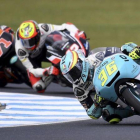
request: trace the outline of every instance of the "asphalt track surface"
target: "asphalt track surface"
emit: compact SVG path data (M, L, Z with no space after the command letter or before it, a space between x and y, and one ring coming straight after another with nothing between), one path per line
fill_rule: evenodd
M134 116L124 120L120 123L116 125L111 125L104 121L102 118L98 120L92 120L92 119L77 121L61 123L49 124L38 125L28 126L12 127L4 128L0 128L0 140L112 140L134 140L132 139L138 140L140 139L139 135L140 131L140 117L138 116ZM44 95L51 96L55 96L74 97L73 93L71 88L63 88L59 86L51 84ZM5 87L7 88L1 88L0 90L1 92L22 93L35 94L34 91L25 85L24 84L18 85L16 85L10 84Z

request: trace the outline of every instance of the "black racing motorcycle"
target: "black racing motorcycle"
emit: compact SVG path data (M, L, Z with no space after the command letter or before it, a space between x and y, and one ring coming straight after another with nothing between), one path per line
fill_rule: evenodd
M0 36L0 87L4 87L5 86L9 83L14 83L19 84L24 83L31 87L26 69L25 68L22 64L18 58L15 53L15 44L14 39L11 35L6 32L3 32ZM87 57L90 51L89 43L88 42L86 38L86 35L85 37L81 36L78 35L80 34L73 34L66 30L64 31L55 31L48 35L46 39L46 43L42 53L41 54L42 57L44 57L43 55L45 55L45 60L43 61L48 62L59 69L60 69L60 67L59 65L61 58L68 52L66 51L75 50L81 49L82 51L85 55ZM72 84L63 77L61 73L59 75L55 76L54 77L52 82L53 82L65 87L72 87ZM38 57L36 61L35 59L35 64L40 67L37 63L37 62L41 62L40 61Z
M31 85L28 78L27 72L25 68L19 60L17 56L16 57L15 49L15 45L14 36L0 29L0 87L4 87L9 83L14 83L18 84L25 83L29 86L31 87Z
M55 31L48 35L46 39L46 57L49 63L50 61L51 63L51 64L59 69L60 69L60 61L61 59L68 51L77 50L81 49L85 56L86 57L87 57L90 51L90 48L88 40L87 41L85 33L83 33L84 37L79 35L78 33L76 34L68 32L70 31L65 30L63 31ZM56 83L60 84L62 86L67 87L65 86L72 87L72 84L60 73L59 75L55 76L53 82Z

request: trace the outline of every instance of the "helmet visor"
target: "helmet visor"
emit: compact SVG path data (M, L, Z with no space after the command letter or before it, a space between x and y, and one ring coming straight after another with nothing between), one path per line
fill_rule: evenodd
M73 83L78 80L80 79L82 70L82 64L79 60L78 62L68 73L64 74L64 76L69 82Z
M38 33L35 37L27 39L21 39L22 42L24 47L27 49L31 49L32 51L32 48L37 47L38 44L40 40L40 36Z

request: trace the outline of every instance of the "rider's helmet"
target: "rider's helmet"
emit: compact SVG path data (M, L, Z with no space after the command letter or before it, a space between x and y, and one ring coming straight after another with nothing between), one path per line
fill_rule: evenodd
M63 75L70 83L79 84L86 82L88 75L89 68L89 64L86 60L85 62L85 57L81 50L77 50L79 51L68 51L62 58L60 62L60 68Z
M1 25L0 28L1 29L6 32L11 34L14 35L14 32L11 27L9 27L5 25Z
M34 50L38 45L40 41L40 37L41 35L38 25L35 21L31 20L26 21L22 22L19 28L18 35L21 40L22 43L25 48L29 50Z

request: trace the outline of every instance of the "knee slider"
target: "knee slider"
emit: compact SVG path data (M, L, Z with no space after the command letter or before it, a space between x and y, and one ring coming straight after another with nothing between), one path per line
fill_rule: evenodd
M45 90L44 86L40 84L37 84L33 86L33 89L39 93L43 93Z
M43 93L45 91L46 87L43 81L41 80L43 79L38 79L38 81L36 81L33 83L32 84L32 88L39 93Z
M38 84L39 85L35 85L37 86L35 87L37 91L39 91L43 90L43 89L42 85Z

